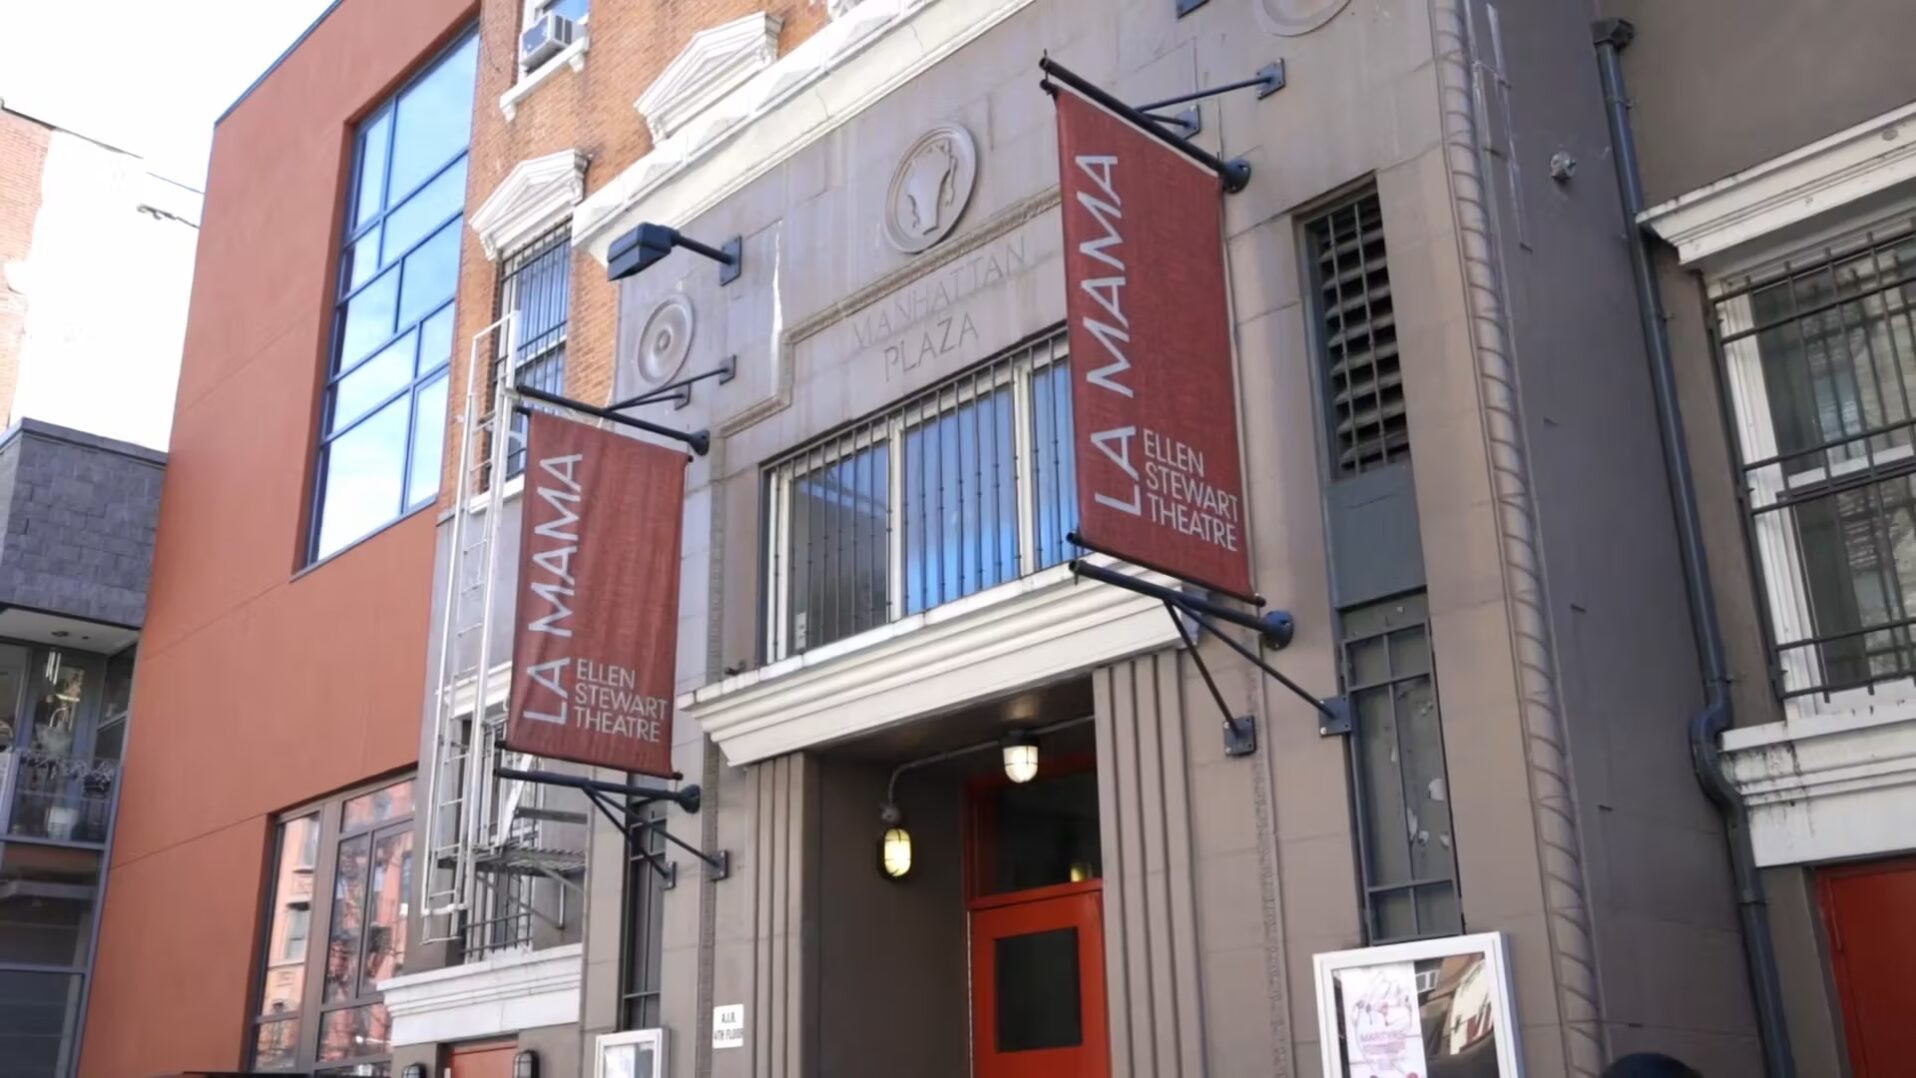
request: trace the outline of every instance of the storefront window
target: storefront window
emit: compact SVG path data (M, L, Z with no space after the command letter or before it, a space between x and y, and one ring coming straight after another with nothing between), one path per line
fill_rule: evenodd
M254 1068L261 1070L307 1069L325 1063L351 1064L313 1073L384 1074L392 1024L377 985L405 970L407 897L413 888L413 781L407 778L305 810L283 819L275 836L273 885L266 937L262 941L264 972L254 1040ZM317 999L304 991L309 978L316 978ZM308 944L314 938L325 942L317 950Z
M14 747L23 725L21 704L25 691L30 659L27 648L16 645L0 644L0 752L4 752Z
M88 671L86 666L59 651L47 651L42 682L34 707L33 720L34 749L51 755L66 756L72 752L76 732L79 726L83 696L88 688Z

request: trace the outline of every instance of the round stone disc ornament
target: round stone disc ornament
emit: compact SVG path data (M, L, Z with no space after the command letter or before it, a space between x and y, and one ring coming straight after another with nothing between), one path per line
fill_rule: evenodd
M1255 7L1261 26L1270 33L1286 37L1303 35L1325 24L1348 5L1349 0L1259 0Z
M647 384L656 385L671 380L683 367L690 351L695 323L693 308L684 296L674 295L661 302L646 321L639 343L637 366L640 376Z
M975 187L977 162L976 147L967 130L956 124L942 124L924 133L908 147L892 178L884 208L883 229L887 240L900 251L913 255L929 248L953 231Z

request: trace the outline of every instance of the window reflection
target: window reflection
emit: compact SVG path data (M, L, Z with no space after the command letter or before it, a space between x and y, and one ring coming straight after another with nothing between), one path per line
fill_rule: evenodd
M438 491L447 399L443 382L431 382L451 351L452 301L458 272L477 43L470 34L359 126L351 224L343 240L338 278L341 296L326 404L327 434L317 461L317 503L308 553L315 560L329 556L405 512L429 503ZM429 320L417 337L408 332Z
M328 1002L350 996L357 988L356 972L365 914L365 893L370 855L370 836L361 836L341 844L336 864L334 893L330 919L331 926L325 966L323 999Z
M263 1070L289 1069L296 1063L301 1011L306 976L316 849L319 835L319 817L315 814L286 820L279 825L274 844L274 870L260 999L256 1011L261 1020L255 1034L256 1068Z
M905 613L911 614L1014 578L1018 571L1018 535L1011 390L1009 386L980 394L954 410L907 431L904 443Z
M390 1017L383 1002L339 1009L325 1013L322 1019L318 1059L323 1062L346 1060L361 1056L387 1054L390 1049Z
M87 681L87 668L70 660L59 651L48 651L45 661L40 694L34 709L34 749L55 756L67 756L72 752Z
M1484 953L1475 953L1336 971L1333 980L1346 1075L1369 1074L1393 1061L1430 1078L1498 1078L1498 1018L1495 1005L1495 974ZM1421 1050L1423 1067L1411 1057Z
M413 813L414 782L409 779L345 801L342 813L342 830L349 832Z
M410 401L400 398L333 441L324 453L322 520L319 536L319 555L331 554L393 518L399 510L404 476L392 463L404 459Z
M880 442L815 468L793 481L790 514L793 521L789 554L794 564L804 566L805 590L793 596L790 635L801 648L835 640L883 623L887 616L889 557L888 522L890 461L887 443Z
M369 908L370 918L366 934L362 994L376 992L378 982L402 973L406 942L406 897L412 888L412 831L407 829L381 836L375 843Z
M253 1030L254 1070L310 1070L316 1062L352 1062L350 1066L315 1069L313 1073L384 1073L386 1055L391 1021L379 999L379 983L404 972L409 897L414 887L412 816L416 786L410 777L281 820L274 837L268 932L262 943L262 977ZM315 873L327 878L325 901L316 903ZM318 992L304 992L309 978L315 978Z
M30 660L28 649L18 646L0 644L0 753L13 747L23 725L20 708L24 695Z
M477 49L477 37L470 37L441 61L438 66L400 94L396 110L397 122L391 154L392 163L387 198L392 202L407 195L451 157L465 150L470 132Z

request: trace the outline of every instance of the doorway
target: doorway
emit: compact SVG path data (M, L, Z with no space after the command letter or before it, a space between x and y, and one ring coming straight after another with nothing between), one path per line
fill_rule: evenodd
M450 1078L512 1078L514 1059L517 1053L517 1042L506 1041L452 1046L448 1054L448 1071Z
M1107 1078L1109 1067L1105 991L1100 838L1096 776L1088 756L1046 762L1045 773L1027 783L1013 783L998 774L975 779L967 790L967 908L972 978L972 1054L974 1078Z
M1908 1020L1916 1005L1916 984L1909 972L1916 967L1916 924L1909 915L1916 907L1916 859L1828 867L1818 872L1818 889L1842 1011L1852 1071L1856 1078L1874 1078L1907 1073L1910 1058L1916 1057L1916 1025Z

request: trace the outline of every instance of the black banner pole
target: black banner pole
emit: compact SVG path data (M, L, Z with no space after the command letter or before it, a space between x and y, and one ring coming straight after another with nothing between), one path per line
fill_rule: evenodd
M518 385L514 391L521 397L579 413L593 416L621 425L644 431L684 443L696 454L702 456L708 454L710 442L709 433L703 430L687 432L637 419L606 408L602 408L524 385Z
M1045 74L1068 86L1085 97L1128 121L1139 129L1215 172L1222 182L1225 191L1235 193L1244 189L1248 184L1251 172L1251 165L1242 158L1226 161L1186 140L1164 130L1161 125L1143 112L1119 100L1107 92L1053 61L1045 56L1039 64ZM1055 93L1055 88L1047 80L1040 85L1049 93Z

